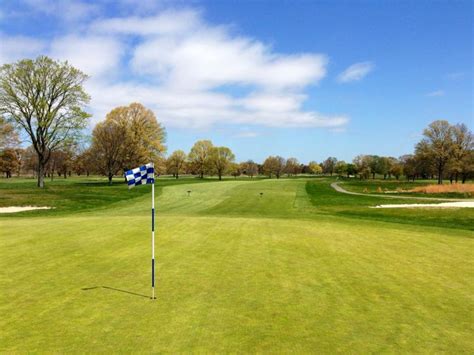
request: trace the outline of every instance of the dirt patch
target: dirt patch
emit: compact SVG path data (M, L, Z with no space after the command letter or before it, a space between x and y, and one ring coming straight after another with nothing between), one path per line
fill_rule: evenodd
M18 207L13 206L9 207L0 207L0 213L12 213L28 211L34 210L51 209L51 207L47 207L45 206L41 207L33 206L24 206Z
M467 202L447 202L432 204L392 204L380 205L370 208L474 208L474 202L470 201L465 201Z

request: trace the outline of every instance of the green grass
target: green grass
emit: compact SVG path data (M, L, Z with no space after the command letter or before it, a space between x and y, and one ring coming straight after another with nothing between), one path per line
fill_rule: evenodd
M150 300L150 186L143 186L130 190L121 182L107 187L101 179L70 179L49 184L47 191L37 192L31 180L0 181L0 205L19 204L54 205L56 210L30 212L0 217L0 315L0 351L5 352L272 352L432 352L470 353L474 351L473 331L474 283L474 210L375 210L367 207L386 202L383 198L345 195L329 188L330 179L295 179L218 182L210 179L158 180L156 203L157 301Z

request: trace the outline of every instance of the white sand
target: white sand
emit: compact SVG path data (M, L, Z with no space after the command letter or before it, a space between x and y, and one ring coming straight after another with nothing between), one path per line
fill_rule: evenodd
M16 207L10 206L12 207L0 207L0 213L13 213L26 211L44 209L51 209L51 207L44 207L28 206Z
M447 202L432 204L392 204L380 205L370 208L474 208L474 201L464 201L460 202Z

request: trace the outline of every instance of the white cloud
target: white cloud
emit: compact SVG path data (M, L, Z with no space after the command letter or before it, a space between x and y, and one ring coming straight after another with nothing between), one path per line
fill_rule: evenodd
M259 133L253 131L245 130L243 131L238 133L233 136L233 137L238 138L254 138L260 135L259 134Z
M103 75L117 70L120 60L124 50L123 46L119 40L112 37L96 36L83 36L70 35L58 38L52 41L49 53L54 59L68 60L71 64L75 66L92 77Z
M364 62L356 63L350 66L341 73L338 76L337 80L342 83L344 83L361 80L373 70L375 66L372 62L366 61L368 62Z
M430 97L438 97L446 95L444 94L446 93L442 90L436 90L438 91L434 91L426 94L425 96Z
M3 64L13 62L22 59L35 57L42 53L42 51L47 47L44 41L33 38L21 36L6 36L0 34L0 65Z
M317 82L325 76L327 60L325 56L313 54L289 55L279 55L260 42L247 38L230 36L223 28L207 28L201 26L186 34L178 33L146 39L135 49L132 61L133 68L140 73L165 78L169 86L181 88L210 88L231 84L264 86L275 90L294 87L301 87Z
M146 17L134 16L118 18L113 18L95 21L91 26L91 30L95 32L114 34L118 34L151 35L176 35L188 32L200 26L200 17L198 12L186 9L181 11L173 10L168 10L153 16Z
M109 111L115 107L137 101L151 108L166 126L189 128L228 124L258 125L276 127L322 127L335 128L344 126L349 120L345 115L327 115L303 109L304 104L308 97L307 91L308 87L319 83L326 74L328 59L326 55L315 53L282 54L257 39L234 34L229 26L213 25L206 22L199 11L185 9L181 10L168 10L149 16L132 15L120 18L107 18L84 23L72 34L62 35L52 39L46 48L37 47L55 58L67 60L92 77L86 84L86 89L92 98L90 108L93 114L93 123L102 120Z
M59 20L67 22L76 22L87 18L100 12L100 8L98 4L72 0L23 0L24 3L33 11L58 18Z

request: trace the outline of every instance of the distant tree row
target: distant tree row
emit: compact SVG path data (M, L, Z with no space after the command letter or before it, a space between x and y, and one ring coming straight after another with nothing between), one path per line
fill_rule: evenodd
M177 178L183 174L191 174L202 178L206 175L215 175L221 180L224 175L253 177L259 175L277 178L302 174L322 174L355 177L366 179L377 176L413 179L420 178L437 178L439 184L445 179L464 182L474 174L474 139L472 133L465 124L450 125L447 121L434 121L423 132L423 139L416 145L414 153L397 158L374 155L357 155L350 164L331 156L319 164L313 160L306 165L293 158L286 159L277 155L267 157L261 165L250 160L238 164L230 147L214 146L210 140L198 140L187 155L183 150L175 150L166 158L165 129L158 121L153 112L139 103L118 107L109 112L104 120L95 126L89 139L84 139L82 133L90 115L83 109L90 99L83 89L83 84L88 76L67 63L41 56L34 60L26 59L0 67L0 170L7 178L24 173L33 173L37 178L38 187L44 187L44 177L62 176L66 178L74 172L78 175L102 174L111 182L114 176L123 176L123 171L150 162L154 162L157 174L170 174ZM27 137L31 144L27 149L21 148L21 137Z

